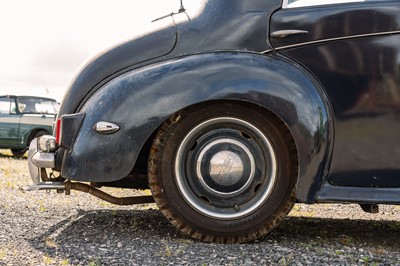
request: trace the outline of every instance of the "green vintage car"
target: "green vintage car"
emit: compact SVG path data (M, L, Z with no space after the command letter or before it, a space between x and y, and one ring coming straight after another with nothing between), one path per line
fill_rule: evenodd
M30 143L33 138L43 135L52 134L52 126L55 115L58 111L59 105L56 100L50 98L29 96L17 96L5 95L0 97L0 149L11 149L13 156L22 157L28 149Z

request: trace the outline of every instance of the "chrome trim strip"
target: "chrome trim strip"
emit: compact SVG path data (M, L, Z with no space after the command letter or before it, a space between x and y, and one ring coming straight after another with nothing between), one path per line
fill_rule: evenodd
M309 32L305 30L279 30L271 33L271 37L274 38L284 38L288 36L295 35L297 35L308 34Z
M385 32L367 34L363 34L348 36L333 38L326 39L313 41L295 44L291 45L283 46L272 49L266 50L259 53L264 54L274 51L277 51L290 48L295 48L303 46L317 44L327 42L343 40L353 39L357 38L370 37L388 35L400 34L400 30L397 31Z

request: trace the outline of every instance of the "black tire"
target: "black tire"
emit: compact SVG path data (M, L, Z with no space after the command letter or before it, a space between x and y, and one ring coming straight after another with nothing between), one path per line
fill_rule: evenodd
M25 154L27 150L28 149L11 149L11 151L14 157L19 158L23 158L23 157Z
M44 130L40 130L36 132L30 140L28 146L29 149L29 145L31 141L35 138L45 135L46 135L50 134L46 131Z
M252 241L268 233L284 219L294 204L294 190L297 177L297 155L294 142L286 126L277 118L265 110L249 107L235 103L219 103L190 109L177 113L161 126L155 139L150 152L148 169L149 173L149 184L158 207L168 220L184 233L194 238L209 242L228 243L235 243Z

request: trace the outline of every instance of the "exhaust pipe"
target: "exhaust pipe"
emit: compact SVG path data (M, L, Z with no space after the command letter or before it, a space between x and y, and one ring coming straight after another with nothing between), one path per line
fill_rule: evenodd
M66 181L64 182L41 182L34 185L26 189L27 191L50 190L57 190L57 192L65 191L65 195L70 195L70 190L75 190L90 194L96 197L113 204L118 205L129 205L150 203L154 203L154 200L152 196L146 196L124 197L115 197L98 189L83 183Z

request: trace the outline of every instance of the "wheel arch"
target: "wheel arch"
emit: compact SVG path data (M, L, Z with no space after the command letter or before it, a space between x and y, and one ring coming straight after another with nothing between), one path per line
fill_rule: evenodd
M156 137L157 133L161 127L166 121L175 117L179 116L180 113L199 108L207 108L211 105L228 104L238 104L252 108L257 108L262 112L266 114L266 116L271 115L284 124L285 127L288 131L290 136L289 137L294 143L296 156L298 159L298 151L297 146L292 133L290 129L283 119L276 114L265 106L250 101L235 99L218 99L216 100L209 100L192 104L184 107L162 121L161 125L155 129L146 141L139 153L136 163L134 168L140 169L139 172L147 172L147 160L150 152L150 148L152 144Z
M329 104L318 82L301 67L277 54L272 54L267 56L251 53L225 52L193 55L155 64L125 73L106 84L84 104L80 112L90 114L86 116L79 134L72 150L64 160L62 175L72 180L86 180L102 182L111 182L125 177L131 171L143 149L155 133L158 127L173 114L188 107L215 101L239 101L261 107L272 112L284 122L289 129L295 141L299 157L299 180L297 186L297 199L302 202L313 202L322 182L323 174L329 162L331 131L331 118ZM100 135L93 131L93 125L99 121L109 121L122 126L117 133L109 135ZM113 154L108 156L98 156L100 143L103 154ZM81 164L83 157L86 162L85 167Z
M29 131L29 134L27 134L24 136L24 140L27 140L23 142L26 143L28 149L30 143L36 135L38 133L42 131L46 132L46 134L51 134L48 129L39 127L36 127Z

